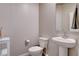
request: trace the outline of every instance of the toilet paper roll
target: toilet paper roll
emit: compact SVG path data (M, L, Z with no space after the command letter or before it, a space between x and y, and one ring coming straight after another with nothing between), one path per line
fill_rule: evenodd
M25 40L28 42L30 42L30 40Z

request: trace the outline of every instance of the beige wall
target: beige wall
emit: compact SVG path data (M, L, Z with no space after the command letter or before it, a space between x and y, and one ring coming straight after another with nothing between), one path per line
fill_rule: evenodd
M40 31L39 29L40 36L49 37L50 38L54 36L55 36L56 24L55 19L56 21L55 17L56 18L55 14L56 16L56 4L52 3L48 4L49 3L43 3L45 4L41 3L39 5L39 23L40 21L39 25L40 23L39 27ZM48 54L49 55L51 56L58 55L58 49L57 45L54 44L51 39L49 41Z
M38 43L38 38L37 40L39 33L39 8L38 4L0 4L0 26L4 27L3 28L2 32L3 31L2 35L3 33L3 36L9 36L11 40L11 55L19 55L27 52L28 47ZM30 41L29 46L25 47L24 42L26 40L30 40L31 42Z

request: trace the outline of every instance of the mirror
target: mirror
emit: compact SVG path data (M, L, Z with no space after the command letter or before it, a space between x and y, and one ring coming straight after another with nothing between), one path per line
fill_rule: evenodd
M60 3L62 4L57 4L56 7L56 31L61 32L75 32L73 31L78 32L79 30L79 24L78 11L78 4L72 3L62 3L64 4Z

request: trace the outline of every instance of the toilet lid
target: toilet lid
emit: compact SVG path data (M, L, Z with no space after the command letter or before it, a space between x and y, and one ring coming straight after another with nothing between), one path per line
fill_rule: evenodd
M42 37L40 37L40 39L46 41L44 40L48 40L48 38Z
M32 52L37 51L44 49L41 47L35 46L30 48L29 47L29 51L34 51Z

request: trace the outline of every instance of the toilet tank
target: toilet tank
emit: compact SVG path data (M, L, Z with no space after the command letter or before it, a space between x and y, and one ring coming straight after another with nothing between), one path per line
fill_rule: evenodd
M48 42L48 38L42 37L40 37L39 42L40 47L45 48L47 48Z

